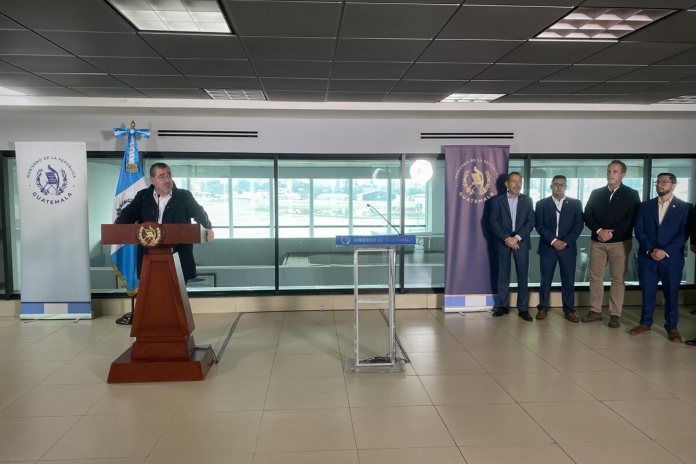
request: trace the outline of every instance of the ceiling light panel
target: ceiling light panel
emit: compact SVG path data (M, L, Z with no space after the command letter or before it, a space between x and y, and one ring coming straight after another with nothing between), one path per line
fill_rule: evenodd
M453 93L440 102L447 103L485 103L490 102L499 98L506 94L485 94L463 93Z
M0 96L25 96L26 94L9 89L4 87L0 87Z
M141 31L199 32L204 33L232 33L221 10L217 1L207 0L107 0L109 3Z
M220 100L246 100L265 101L266 98L262 90L227 89L204 89L207 94L213 99Z
M683 96L672 98L658 102L660 104L696 104L696 95L683 95Z
M535 37L541 39L564 40L575 40L612 39L617 40L676 11L668 9L605 8L598 8L582 7L576 9Z

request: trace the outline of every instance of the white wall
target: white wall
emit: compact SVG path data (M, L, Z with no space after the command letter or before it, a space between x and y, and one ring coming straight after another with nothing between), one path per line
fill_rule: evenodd
M268 153L440 153L444 144L511 144L511 153L696 153L696 111L649 111L643 106L630 111L613 108L601 111L599 105L583 105L594 109L589 111L563 109L551 111L521 109L461 111L332 109L271 107L267 109L253 108L145 108L141 106L125 107L8 106L0 104L0 150L14 150L13 141L85 140L88 150L122 150L123 142L114 138L110 129L119 126L127 126L133 118L139 127L150 128L154 136L140 145L145 151ZM158 137L155 132L161 129L216 130L254 130L259 132L258 139L185 138ZM516 136L510 140L420 140L420 132L513 132Z

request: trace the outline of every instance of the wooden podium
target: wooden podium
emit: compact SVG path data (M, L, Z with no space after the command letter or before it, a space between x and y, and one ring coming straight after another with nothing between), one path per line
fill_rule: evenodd
M140 244L145 248L131 332L131 337L137 338L132 346L117 358L111 365L108 377L108 383L203 380L214 361L214 354L210 348L196 347L192 334L195 327L178 256L172 253L173 245L200 243L200 227L196 224L161 224L148 222L141 224L105 224L101 226L102 244Z

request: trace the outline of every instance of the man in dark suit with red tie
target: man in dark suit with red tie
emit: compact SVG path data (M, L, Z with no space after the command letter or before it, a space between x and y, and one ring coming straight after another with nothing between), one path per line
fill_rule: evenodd
M519 172L510 172L505 183L507 190L507 194L500 194L490 199L491 203L489 221L490 229L493 235L495 256L498 274L497 283L498 300L493 314L495 318L509 313L508 303L510 280L511 260L514 260L517 279L517 307L519 317L528 322L533 320L529 314L528 301L528 278L530 239L531 232L534 227L534 212L531 198L521 193L522 177Z
M539 321L545 319L550 307L550 295L552 279L557 265L559 263L562 288L562 300L564 316L568 321L578 322L580 318L575 314L574 299L574 279L577 251L576 242L582 232L584 225L582 214L582 205L579 200L566 197L567 178L561 174L553 177L551 185L552 195L537 202L535 210L535 226L540 236L538 251L540 262L541 279L539 294L540 302L536 316Z
M635 228L635 236L639 243L638 260L638 273L643 299L640 323L629 331L632 336L650 331L653 321L658 282L662 282L665 301L664 306L665 328L669 341L681 343L682 338L677 328L678 320L678 297L683 268L685 263L684 248L687 235L687 222L691 208L690 204L681 200L673 195L677 180L673 173L660 173L655 182L657 197L641 203L637 216Z

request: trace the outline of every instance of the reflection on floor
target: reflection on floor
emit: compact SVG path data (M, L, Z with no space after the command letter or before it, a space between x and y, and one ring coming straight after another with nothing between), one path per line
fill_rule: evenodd
M696 348L669 343L660 328L637 338L626 333L637 319L637 309L626 310L621 330L609 329L605 323L571 324L555 310L546 321L527 323L512 315L492 320L489 314L444 314L438 311L401 311L397 313L398 334L411 359L405 374L344 374L340 358L353 356L353 312L244 313L218 364L205 381L156 384L107 385L105 381L110 362L130 344L128 327L115 326L112 317L74 323L67 321L21 322L14 318L0 318L0 461L51 462L89 464L193 463L202 464L274 463L337 464L632 463L696 463ZM211 344L218 352L237 314L198 314L196 336L197 344ZM362 319L362 337L367 344L378 342L384 321L373 312ZM683 308L680 327L685 338L696 338L696 317Z

